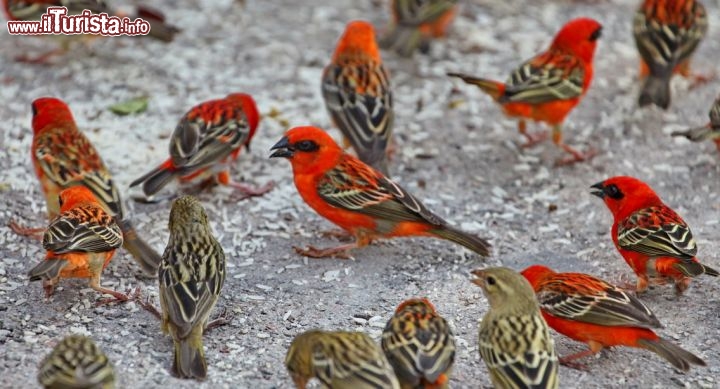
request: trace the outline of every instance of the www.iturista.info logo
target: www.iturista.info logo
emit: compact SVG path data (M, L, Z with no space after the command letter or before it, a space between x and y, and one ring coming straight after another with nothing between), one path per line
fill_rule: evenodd
M149 21L139 18L132 20L127 17L112 16L105 13L94 14L86 8L80 15L68 15L68 8L60 6L61 7L48 7L46 13L42 15L40 21L7 21L8 32L12 35L70 35L87 34L107 36L117 36L126 35L130 36L147 35L151 28Z

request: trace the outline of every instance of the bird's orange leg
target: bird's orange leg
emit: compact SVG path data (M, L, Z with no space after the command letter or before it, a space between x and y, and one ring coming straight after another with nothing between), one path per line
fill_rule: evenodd
M46 228L34 228L24 227L20 225L15 221L11 220L8 225L11 230L18 235L31 237L38 240L42 240L42 235Z
M50 298L54 293L54 289L59 279L59 277L58 277L54 279L47 279L43 280L43 287L45 294L45 298Z
M330 258L330 257L342 259L350 259L348 251L355 248L359 247L356 241L352 243L343 245L341 245L336 247L321 249L311 246L309 246L305 249L293 246L294 250L299 254L312 258Z
M90 287L95 290L103 294L108 294L113 296L113 298L104 299L99 301L94 305L98 306L105 305L110 303L117 302L123 303L135 298L135 295L139 293L140 288L138 286L133 293L129 295L125 294L106 288L102 287L99 282L99 277L91 277Z
M540 142L544 141L548 136L547 131L542 131L534 134L530 134L527 130L527 124L526 120L522 119L518 121L518 131L526 138L526 142L521 145L522 148L528 148L533 146Z
M675 282L675 287L676 295L678 295L679 296L683 294L685 290L687 290L691 282L691 278L689 277L681 277L683 278L676 279Z
M563 365L572 368L580 370L585 370L587 366L573 362L578 359L584 358L595 354L601 351L603 347L600 343L593 341L588 342L589 349L587 350L559 358L559 362Z
M225 170L217 174L217 182L223 185L228 186L241 191L246 197L250 197L261 196L271 190L274 186L274 182L271 181L259 188L254 188L248 185L247 185L233 181L231 178L228 170Z
M557 166L567 165L579 162L585 161L595 156L597 153L596 151L591 149L585 152L581 152L570 146L564 143L562 139L562 130L560 125L554 125L553 127L552 134L553 142L558 146L571 155L570 157L563 158L555 162Z
M693 73L690 68L689 60L686 60L677 66L674 70L675 73L679 74L684 77L691 80L691 84L689 89L693 89L699 86L701 86L716 78L715 74L704 75L704 74Z
M32 57L25 54L15 57L15 61L22 63L38 65L48 65L50 60L54 57L64 54L67 50L66 48L62 48L55 49L36 57Z
M154 316L159 320L163 320L161 318L161 314L157 308L149 301L149 297L144 300L139 298L140 297L136 297L136 300L138 304L139 305Z
M330 230L322 231L321 234L323 237L341 239L339 240L347 239L352 237L352 234L345 230L340 229L336 229L334 230Z

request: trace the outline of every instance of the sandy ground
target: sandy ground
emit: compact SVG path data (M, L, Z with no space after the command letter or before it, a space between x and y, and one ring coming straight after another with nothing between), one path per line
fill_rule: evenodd
M698 242L700 259L719 268L720 157L711 143L695 144L668 136L671 131L706 122L709 105L718 91L718 80L691 90L688 80L673 81L673 105L669 111L637 110L637 56L630 32L630 19L637 1L478 1L465 4L448 40L434 44L429 55L405 60L384 52L395 90L397 156L391 170L398 181L454 224L492 240L495 254L487 262L447 242L425 239L395 240L356 251L354 260L307 260L293 253L291 245L331 246L339 243L319 233L333 227L311 211L296 194L287 161L267 159L269 148L289 126L309 124L331 127L319 91L320 74L346 21L364 17L382 29L388 19L386 2L326 1L248 1L244 8L236 1L195 2L186 0L167 10L168 18L185 30L170 46L137 38L100 39L55 60L51 67L16 64L12 58L26 51L40 53L55 47L52 40L8 36L4 28L0 37L0 146L0 387L36 386L36 366L62 336L71 333L90 334L115 364L119 387L288 388L291 384L282 362L293 335L312 328L360 330L378 339L386 320L402 298L427 295L451 324L459 344L452 387L465 388L489 386L489 378L477 350L477 322L489 307L479 289L467 281L472 268L502 264L519 270L532 263L545 263L559 270L588 272L616 282L631 272L609 241L610 214L587 187L609 176L628 174L646 180L688 221ZM253 93L263 114L275 110L279 116L263 120L250 152L242 155L235 167L235 177L258 186L273 179L278 187L264 197L243 201L224 187L200 195L228 257L228 276L219 305L235 315L231 324L207 334L205 342L210 377L200 385L170 377L172 341L161 334L158 322L134 303L93 307L98 296L80 280L64 281L54 297L45 301L40 284L28 282L26 272L45 255L38 242L13 235L5 225L12 218L34 227L45 224L44 203L30 163L30 101L47 94L69 101L78 123L99 150L123 190L135 178L166 157L167 138L180 116L192 105L236 91ZM547 45L560 24L574 16L593 16L605 26L596 59L596 79L587 97L566 122L568 143L600 151L591 162L563 168L552 167L561 152L549 142L521 151L515 125L481 92L443 75L447 71L466 71L503 80L512 67ZM720 387L720 282L707 277L695 280L685 296L676 299L670 287L658 287L642 297L666 326L659 333L703 357L709 366L681 374L651 352L617 348L585 360L587 371L560 369L562 387L607 388ZM157 302L157 281L145 278L124 250L104 272L104 285L121 291L138 286ZM157 250L164 249L169 203L148 205L129 201L138 229ZM713 73L720 61L720 41L711 38L701 45L694 64L698 72ZM109 105L140 95L151 96L148 112L120 118L107 110ZM582 350L585 346L557 335L557 351L562 355ZM708 5L712 37L717 38L720 10L715 2Z

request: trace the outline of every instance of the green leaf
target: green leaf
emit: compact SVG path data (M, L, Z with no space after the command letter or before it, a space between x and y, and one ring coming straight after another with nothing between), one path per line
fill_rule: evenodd
M149 97L145 96L134 98L126 101L115 104L109 107L109 110L118 115L124 116L125 115L142 113L147 109Z

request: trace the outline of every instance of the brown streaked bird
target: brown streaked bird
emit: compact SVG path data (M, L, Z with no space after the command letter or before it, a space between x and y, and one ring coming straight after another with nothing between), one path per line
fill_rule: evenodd
M479 352L487 367L494 386L498 388L531 388L535 389L558 388L558 358L555 351L554 344L547 325L541 314L533 289L526 279L512 269L501 267L474 270L472 273L476 278L471 281L481 287L491 306L479 325Z
M400 382L401 388L406 389L443 389L448 388L450 376L455 357L455 340L446 320L438 314L432 303L426 298L415 298L404 301L400 304L384 329L381 345Z
M50 354L40 364L38 375L38 382L46 389L115 389L115 381L113 365L106 356L89 337L78 335L72 335L66 337L56 345Z
M401 389L391 366L380 348L368 335L360 332L332 331L310 330L295 337L290 346L286 355L285 362L286 367L297 389L304 389L311 378L317 378L324 386L334 389Z
M159 271L159 293L162 312L161 316L163 332L171 334L174 344L173 372L180 378L204 379L207 375L207 365L204 354L202 336L207 326L210 314L217 301L226 276L224 251L212 233L205 210L194 196L185 196L174 201L170 212L169 225L170 235Z

